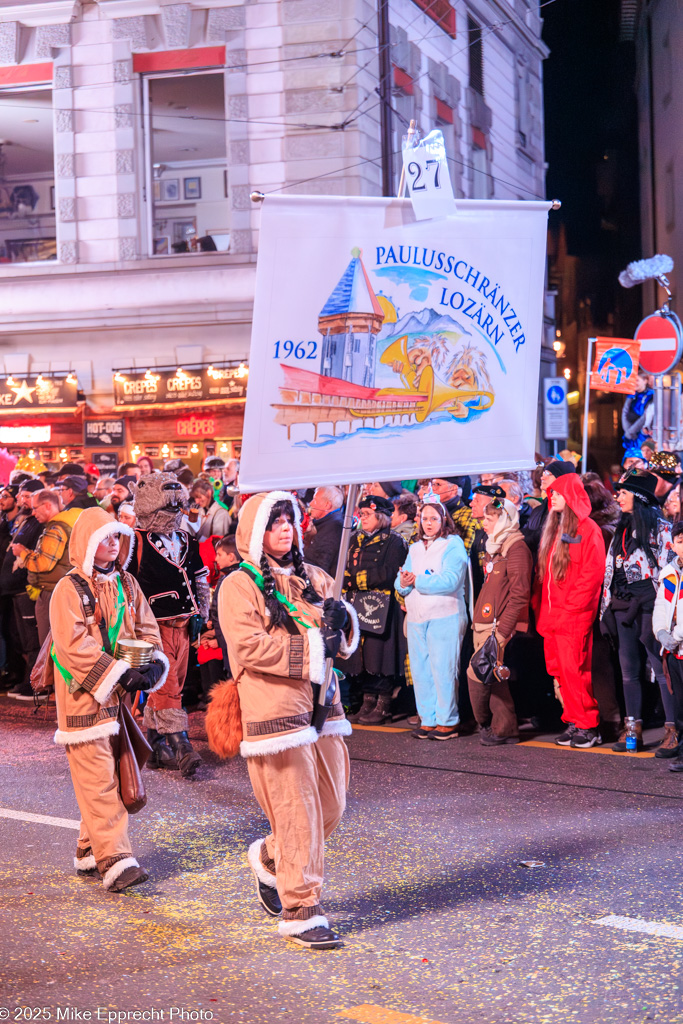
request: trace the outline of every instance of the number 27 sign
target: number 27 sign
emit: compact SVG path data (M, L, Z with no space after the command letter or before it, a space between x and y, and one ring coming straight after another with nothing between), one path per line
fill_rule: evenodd
M421 220L454 215L456 210L443 136L441 130L435 129L414 146L411 139L405 139L403 146L403 164L408 188L416 219Z

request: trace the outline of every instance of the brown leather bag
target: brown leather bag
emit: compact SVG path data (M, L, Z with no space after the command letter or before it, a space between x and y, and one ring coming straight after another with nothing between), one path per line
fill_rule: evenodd
M119 705L117 720L119 725L118 735L113 738L119 778L119 788L121 799L127 811L131 814L136 813L144 807L147 801L146 791L141 771L151 754L152 749L134 719L126 703L123 699Z

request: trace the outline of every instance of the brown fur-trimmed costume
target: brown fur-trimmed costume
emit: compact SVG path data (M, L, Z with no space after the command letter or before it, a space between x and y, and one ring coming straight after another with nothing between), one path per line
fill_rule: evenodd
M311 723L314 704L313 685L325 682L325 643L321 630L322 600L332 596L333 581L322 569L301 563L302 544L298 506L290 493L277 491L250 497L241 510L236 538L238 550L247 567L228 576L219 590L219 620L226 640L235 681L220 685L211 703L224 701L229 720L225 728L214 730L213 747L236 747L234 687L239 695L242 734L240 752L246 760L255 795L272 828L269 836L250 845L249 863L260 882L277 890L283 908L278 932L284 936L298 935L328 923L319 903L324 873L324 842L338 824L344 811L350 761L343 738L351 732L336 688L330 714L319 735ZM295 534L292 563L284 566L264 555L263 542L273 509L278 502L287 502L293 510ZM266 595L249 569L268 576L268 586L274 586L297 610L275 624ZM348 607L348 635L343 637L340 655L347 658L356 648L360 634L354 610ZM321 602L311 601L311 585ZM308 629L296 617L312 624Z

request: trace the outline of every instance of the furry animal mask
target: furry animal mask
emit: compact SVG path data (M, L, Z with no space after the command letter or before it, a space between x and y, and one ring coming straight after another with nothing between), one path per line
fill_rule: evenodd
M142 477L136 485L130 484L134 494L134 509L137 523L142 530L163 534L168 534L181 529L183 513L188 509L189 495L187 490L179 481L173 472L158 472Z

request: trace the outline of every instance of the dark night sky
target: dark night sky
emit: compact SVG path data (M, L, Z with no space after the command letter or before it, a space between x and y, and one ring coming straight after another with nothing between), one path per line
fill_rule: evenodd
M634 91L634 44L619 42L619 0L557 0L540 10L545 22L543 37L552 52L544 65L547 182L547 196L560 199L564 205L558 216L566 226L569 254L590 258L597 270L594 300L604 313L622 303L615 277L629 261L640 257L636 105Z

